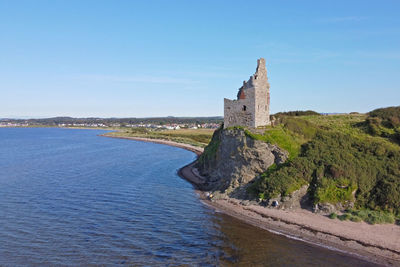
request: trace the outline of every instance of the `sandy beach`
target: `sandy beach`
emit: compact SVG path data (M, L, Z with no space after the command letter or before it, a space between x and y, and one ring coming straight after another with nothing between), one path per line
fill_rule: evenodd
M331 249L353 254L358 257L380 264L390 266L400 266L400 226L392 224L371 225L364 222L357 222L334 220L322 215L316 214L310 211L304 209L288 210L283 210L263 207L259 205L250 204L237 199L229 198L225 199L213 200L207 198L205 192L198 190L199 195L204 203L224 213L244 221L257 227L306 242ZM203 179L197 175L193 168L194 162L180 169L179 174L184 178L196 186L200 181L200 187Z
M304 209L286 210L267 208L241 200L230 198L215 200L211 200L206 196L206 192L200 190L201 185L204 181L203 177L199 176L194 167L195 161L179 169L178 175L192 183L196 189L202 201L207 205L219 211L244 221L257 227L316 245L321 246L351 254L376 263L389 266L400 266L400 226L392 224L371 225L364 222L341 221L337 219L331 219ZM107 136L118 138L157 143L174 146L186 149L199 155L203 152L202 148L180 143L164 140L130 137L123 137Z

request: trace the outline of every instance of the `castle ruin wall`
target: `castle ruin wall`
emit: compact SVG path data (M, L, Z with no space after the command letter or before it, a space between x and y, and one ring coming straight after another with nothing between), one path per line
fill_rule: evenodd
M249 81L244 82L237 95L237 100L224 99L224 128L235 126L241 126L253 128L270 124L269 111L269 89L270 87L268 82L267 73L265 66L265 60L261 58L258 61L256 73L250 77Z

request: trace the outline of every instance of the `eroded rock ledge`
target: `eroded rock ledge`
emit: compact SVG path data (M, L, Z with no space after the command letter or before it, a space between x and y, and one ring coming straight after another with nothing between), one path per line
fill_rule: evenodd
M247 184L252 181L259 175L267 170L273 164L280 164L286 161L288 157L288 152L275 145L251 138L246 134L245 130L238 128L230 128L226 129L220 129L215 132L210 143L198 160L196 166L200 174L206 178L206 181L202 188L206 190L216 191L236 197L243 197L245 193L244 190Z

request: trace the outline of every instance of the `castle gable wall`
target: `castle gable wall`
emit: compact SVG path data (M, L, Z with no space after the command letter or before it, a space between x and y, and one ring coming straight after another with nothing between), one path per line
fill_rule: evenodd
M244 82L237 95L237 100L224 99L224 128L235 126L242 126L254 128L261 126L270 125L269 110L269 86L265 64L265 59L259 59L257 69L255 74L251 76L247 82Z
M243 99L234 100L224 99L224 128L235 126L241 126L254 127L254 89L253 92L246 90L245 95L246 97Z

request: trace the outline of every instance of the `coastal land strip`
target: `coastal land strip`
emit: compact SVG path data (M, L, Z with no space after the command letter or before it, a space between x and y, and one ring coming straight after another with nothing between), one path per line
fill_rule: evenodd
M207 192L202 191L200 186L204 183L205 179L198 174L197 170L194 166L196 162L195 161L183 167L178 172L179 176L190 182L195 188L202 202L208 206L252 225L268 231L312 244L355 256L368 261L387 266L400 266L400 226L393 224L385 224L371 225L364 222L341 221L331 219L326 216L316 214L311 211L303 209L287 210L271 208L266 208L250 202L232 198L219 199L215 200L209 198ZM203 152L203 148L197 147L192 145L165 140L136 137L125 137L111 136L104 134L101 136L162 144L173 146L185 149L195 153L199 156Z
M99 135L101 136L115 138L121 139L125 139L137 141L148 142L160 144L168 145L185 149L195 153L198 156L202 154L204 150L203 148L194 146L189 144L181 143L176 142L162 139L145 138L141 137L137 137L119 136L110 135L106 134Z

